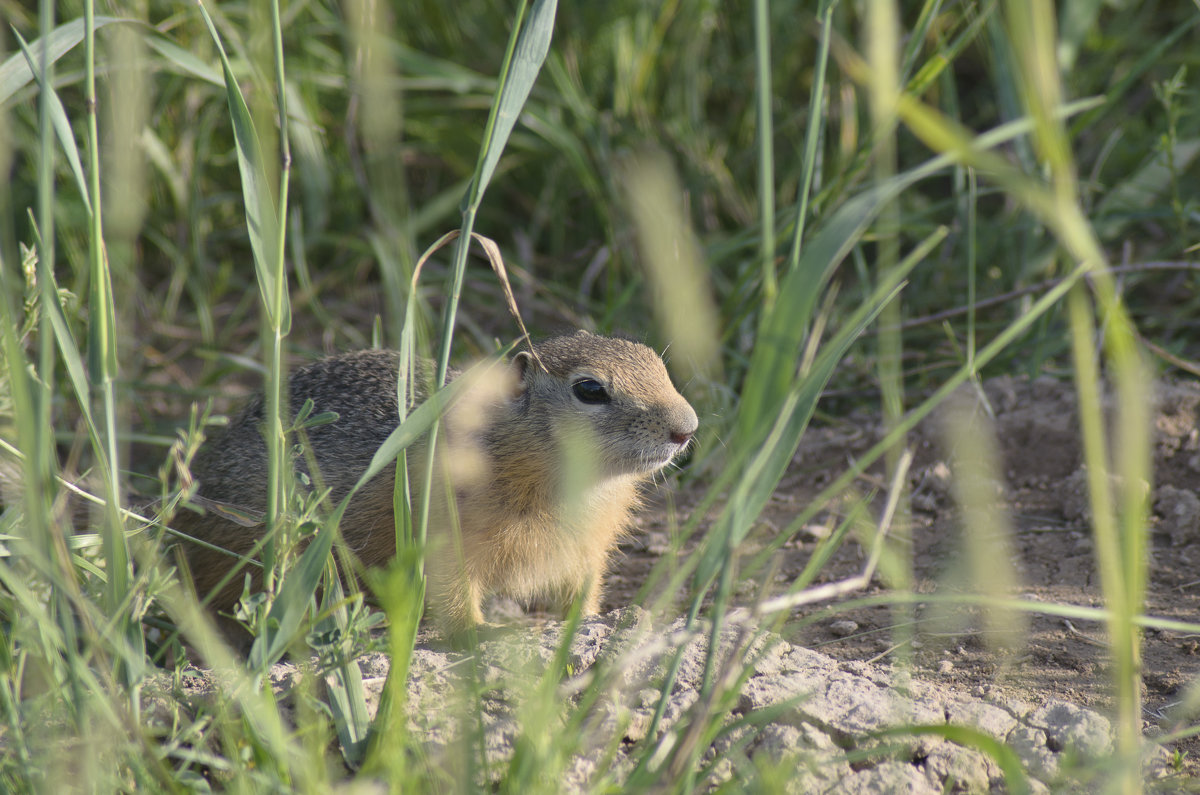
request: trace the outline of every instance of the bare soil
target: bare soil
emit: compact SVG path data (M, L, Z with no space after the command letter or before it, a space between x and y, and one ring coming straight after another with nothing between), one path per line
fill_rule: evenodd
M907 613L888 606L841 610L829 617L827 602L795 610L780 631L788 640L845 661L897 662L911 666L916 676L955 685L975 695L1018 699L1038 705L1057 698L1111 714L1112 692L1104 624L1033 613L1023 642L1002 650L987 642L986 623L977 611L964 606L948 621L927 604ZM1002 376L982 389L994 418L989 421L982 401L976 404L977 434L995 433L1003 481L994 487L1012 531L1008 544L1019 597L1042 603L1103 607L1080 445L1073 384L1045 377L1033 381ZM1159 383L1154 404L1154 467L1145 614L1194 623L1200 622L1200 436L1197 429L1200 383L1179 381ZM913 589L922 595L971 591L964 577L961 512L952 489L959 457L947 451L940 414L934 413L906 441L915 454L909 480L911 509L908 520L893 529L893 536L910 539ZM817 494L884 435L879 417L856 415L811 426L789 470L743 548L747 561L791 522ZM1148 629L1143 644L1144 727L1148 735L1180 728L1186 718L1177 707L1200 671L1200 634ZM703 497L703 484L684 485L666 500L660 493L614 565L606 587L606 610L630 604L669 543L670 513L686 518ZM772 585L778 593L795 579L840 516L820 514L775 555ZM847 541L822 570L816 583L839 581L862 572L867 553L858 541ZM886 486L883 464L876 464L854 486L862 494L878 489L875 505L881 507ZM764 574L750 572L736 590L745 603L756 599ZM1179 742L1187 772L1199 773L1200 741ZM850 598L888 593L883 577L877 573L867 588Z

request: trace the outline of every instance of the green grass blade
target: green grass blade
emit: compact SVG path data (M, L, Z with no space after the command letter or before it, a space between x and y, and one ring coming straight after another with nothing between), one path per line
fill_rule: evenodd
M503 72L499 90L486 131L474 182L468 197L468 206L477 207L488 185L522 109L545 60L552 36L557 4L556 0L536 0L516 42L511 62ZM468 246L470 240L469 229L464 229L461 245ZM517 15L517 25L521 25L521 16Z
M285 471L287 441L284 430L286 409L284 395L285 374L282 362L282 340L290 328L291 320L283 258L289 171L286 116L280 116L281 172L277 208L270 184L265 157L251 114L236 80L217 29L203 3L197 3L218 52L225 80L226 98L234 133L248 230L260 295L260 304L266 319L263 331L268 360L266 368L264 434L268 456L267 531L263 548L264 577L263 590L273 594L279 560L276 533L290 493L290 472ZM277 79L280 98L284 96L281 42L275 37ZM287 109L281 104L279 110L282 115Z
M325 677L325 685L328 696L328 702L345 759L353 767L358 767L365 757L371 722L368 715L361 671L353 659L339 665Z
M733 553L770 497L792 457L825 385L850 345L894 298L907 275L946 235L946 229L940 229L881 279L869 299L858 308L834 337L823 346L810 371L794 380L782 402L770 416L777 418L765 431L758 429L744 438L729 468L740 473L724 509L708 533L694 572L694 598L688 615L690 627L697 616L710 584L720 575L721 579L715 604L710 649L714 648L723 618L723 604L729 590ZM663 697L651 719L649 734L653 734L662 718L680 661L677 653L662 685ZM781 299L773 313L784 314L786 305ZM705 664L706 678L714 662L711 653ZM719 491L728 484L717 483L712 490ZM645 756L639 769L650 759Z
M1200 23L1200 14L1193 14L1181 22L1178 26L1147 50L1119 76L1112 86L1104 93L1104 103L1083 115L1071 125L1072 138L1087 129L1107 113L1113 111L1131 89L1144 89L1147 80L1146 72L1162 62L1165 53Z
M929 58L909 80L905 87L906 93L916 96L923 95L930 85L951 66L963 49L973 42L982 30L995 9L995 0L993 0L973 17L969 23L951 42ZM904 74L908 73L907 66Z
M780 286L778 302L786 310L771 313L766 316L761 327L743 388L738 417L739 433L749 434L760 417L773 415L775 408L793 379L816 301L835 270L887 203L907 187L944 166L936 161L885 182L853 198L840 207L807 246L796 269L787 274Z
M368 775L386 775L393 781L404 781L408 767L409 745L408 715L406 710L408 677L425 597L424 581L420 575L422 560L421 550L411 544L397 547L397 557L386 570L370 573L372 589L389 618L389 635L390 667L380 698L375 720L369 730L363 770Z
M1096 206L1096 233L1102 240L1111 241L1117 239L1141 214L1149 212L1169 193L1174 171L1178 174L1190 169L1200 154L1200 139L1192 138L1176 142L1169 152L1164 149L1153 153L1142 166L1110 187Z
M98 130L95 67L95 17L94 0L85 0L86 42L85 51L89 171L88 190L92 212L89 234L89 278L88 371L98 399L102 420L104 449L102 454L105 498L104 551L106 571L105 608L118 633L138 659L131 665L120 665L118 676L131 687L140 679L145 642L140 623L125 606L133 600L130 556L121 515L123 494L119 474L121 470L118 444L116 379L118 374L116 311L107 251L104 241L100 170L100 143Z
M465 379L456 379L420 404L385 440L373 457L371 463L355 485L347 499L374 477L396 461L399 454L424 435L433 425L437 418L443 414L469 385ZM494 361L489 365L482 366L503 367L502 363Z
M213 85L224 88L226 84L222 72L214 69L207 63L192 53L187 51L168 39L158 35L146 34L145 39L146 44L158 53L181 72L198 78Z
M1070 69L1074 66L1081 47L1085 39L1094 29L1101 10L1105 4L1100 0L1068 0L1059 7L1061 18L1061 29L1055 49L1056 56L1064 69Z
M782 405L770 415L777 418L764 439L760 430L744 437L745 450L753 451L742 472L728 501L729 507L721 515L708 537L715 542L708 546L696 571L696 584L708 583L728 551L740 543L754 518L761 512L787 467L829 378L852 344L895 296L910 272L946 237L947 230L943 228L936 231L894 268L884 275L866 301L862 303L833 337L822 346L810 372L794 380ZM787 304L780 301L780 314ZM717 539L724 539L725 547L721 546Z
M74 135L64 107L57 93L52 86L47 86L39 78L37 82L40 89L50 94L49 105L54 130L66 156L81 196L89 214L93 212L93 206L89 196L89 191ZM20 33L14 30L14 34L32 74L36 74L34 55Z
M763 299L768 314L775 300L778 288L775 260L775 205L772 100L771 55L767 0L755 0L753 13L754 23L756 66L756 124L758 155L758 188L760 260Z
M268 612L265 629L254 641L248 660L251 670L264 671L280 659L289 646L294 643L303 619L309 609L311 600L320 582L330 555L337 530L337 523L344 511L344 503L333 516L326 520L293 568L289 570L280 583L278 592Z
M106 447L102 442L91 408L89 380L84 360L69 324L62 303L62 297L52 270L38 258L39 279L43 281L42 307L46 321L50 326L47 338L51 344L56 343L66 367L68 378L73 390L92 445L99 457L99 465L107 472L111 466L104 454Z
M276 277L272 267L278 259L279 222L265 164L265 159L250 111L233 72L219 34L203 3L197 3L221 59L227 101L234 132L248 230L260 291L264 299L273 298L277 293ZM288 328L289 320L286 314L278 317L271 315L273 300L263 300L263 305L268 314L268 323L283 328Z
M982 153L1033 130L1032 119L1020 119L1000 126L971 140L947 137L944 141L950 153L938 155L920 166L879 183L843 204L809 243L795 269L786 276L780 288L780 302L789 309L786 313L776 313L764 321L752 356L739 407L739 431L749 433L755 417L770 415L773 402L780 400L795 368L796 352L801 349L816 301L832 274L884 207L901 192L921 180L952 164L961 152ZM1057 109L1057 116L1063 117L1094 107L1099 100L1082 100ZM939 132L949 136L948 127L938 127ZM987 162L994 163L1000 158L992 158Z
M0 106L4 105L15 93L35 79L35 73L39 73L43 47L47 48L47 62L53 64L82 41L85 34L85 19L81 17L58 27L49 34L34 41L29 47L29 61L22 53L11 56L0 65ZM115 23L131 21L118 18L102 16L96 18L94 24L96 29Z
M827 2L820 14L820 41L814 76L814 83L809 103L804 145L803 170L787 270L790 274L799 267L818 152L818 145L824 134L825 122L824 104L825 100L825 86L832 32L832 15L834 2Z
M1067 293L1087 272L1087 267L1078 266L1069 275L1039 298L1027 311L1014 321L979 351L973 364L968 363L962 366L923 402L910 410L895 431L899 433L907 433L947 399L951 393L1007 348L1039 319L1060 302ZM881 457L894 440L889 435L856 459L855 464L814 497L771 546L777 546L793 536L835 496L841 493L872 464Z
M911 32L905 37L907 40L900 60L898 72L898 82L902 83L907 81L910 77L917 57L923 45L927 40L932 22L938 16L942 5L942 0L925 0L921 7L917 20L913 24Z
M445 382L455 318L474 226L475 214L501 155L540 70L549 47L557 4L555 0L537 0L526 24L522 25L526 4L523 0L517 15L497 90L485 131L475 175L464 201L461 234L457 242L447 304L443 319L442 335L437 365L436 386ZM427 501L423 496L421 521L423 527L427 513Z
M452 270L447 291L434 387L440 388L446 380L456 316L477 209L504 147L535 81L548 50L557 6L555 0L537 0L526 25L522 26L526 3L522 0L506 54L496 95L489 117L474 177L464 201L460 235L455 248ZM427 530L433 477L434 455L438 425L435 419L430 440L423 488L416 517L417 537L423 545ZM410 299L405 327L410 325L415 304Z

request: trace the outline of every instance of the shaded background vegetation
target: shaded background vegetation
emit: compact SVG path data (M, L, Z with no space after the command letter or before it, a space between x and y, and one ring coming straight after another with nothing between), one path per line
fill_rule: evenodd
M530 327L544 330L579 324L640 334L660 346L667 341L648 323L648 294L621 182L622 162L649 147L663 150L678 171L719 305L731 393L751 341L759 290L753 33L750 3L567 3L560 8L552 50L481 210L477 229L502 245ZM458 222L458 203L471 174L511 21L509 5L495 2L378 4L367 24L374 38L359 36L354 5L307 1L284 10L294 157L290 248L296 322L290 345L299 356L368 344L374 318L383 317L383 343L394 343L402 279L423 247ZM109 242L119 297L123 376L140 389L181 385L166 369L179 363L198 394L219 394L239 355L255 358L256 305L233 142L222 87L184 71L182 61L109 29L100 40L137 58L102 63L101 129L124 129L106 114L115 107L144 121L132 140L106 145L110 159L125 145L137 167L124 222L133 234ZM1079 12L1078 30L1062 24L1067 98L1104 97L1103 105L1071 120L1077 164L1092 218L1115 264L1186 260L1195 237L1197 116L1187 72L1197 58L1194 5L1153 3L1065 4ZM919 95L968 127L982 131L1023 114L1012 88L1015 65L993 3L941 3L922 38L905 40L905 80L927 84ZM802 149L818 41L813 11L778 2L771 7L775 173L780 259L786 252L803 165ZM899 227L904 249L944 223L951 234L936 256L914 271L902 305L907 320L965 306L972 251L967 237L964 172L949 171L902 194ZM863 90L837 66L837 38L853 43L862 24L860 4L840 3L833 9L835 40L809 224L812 228L869 180L872 138ZM1061 272L1055 242L1036 221L983 181L979 186L974 248L980 300L1039 284ZM1195 272L1151 270L1123 280L1131 311L1145 335L1182 357L1197 358ZM32 242L26 209L34 205L37 106L30 86L6 103L11 159L0 237L7 266L19 262L17 244ZM250 104L265 115L270 100L268 27L254 4L224 2L211 9L238 65ZM905 345L910 387L959 362L965 340L965 315L912 328ZM175 3L149 3L113 8L115 16L140 16L209 70L215 62L214 48L196 12ZM59 159L60 285L86 295L86 216ZM486 269L471 270L460 320L476 350L515 335ZM998 371L1052 368L1065 352L1064 330L1052 314L991 367ZM874 250L868 238L842 270L839 301L853 304L869 282ZM834 390L869 389L872 371L869 340L835 378ZM58 88L68 108L82 107L78 47L58 64ZM3 16L29 39L36 37L36 16L24 3L4 2ZM1024 306L1014 298L979 314L981 338ZM901 130L898 143L900 169L925 161L929 151ZM1027 142L1018 141L1004 155L1034 174L1038 166ZM135 97L113 96L140 86L118 73L131 68L146 77ZM57 14L64 21L82 13L78 3L63 2ZM148 413L131 422L165 427L173 420ZM906 27L917 23L919 3L901 9ZM426 280L435 307L440 283ZM6 30L5 52L17 49Z

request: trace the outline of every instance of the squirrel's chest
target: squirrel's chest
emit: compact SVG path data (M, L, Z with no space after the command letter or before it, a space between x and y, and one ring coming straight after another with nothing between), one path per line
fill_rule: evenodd
M464 550L477 566L489 571L491 580L504 580L508 589L529 595L539 592L552 582L574 582L603 563L626 528L637 497L636 481L630 479L602 484L573 499L569 497L531 504L495 496L487 500L476 499L460 506ZM485 507L489 510L473 511Z

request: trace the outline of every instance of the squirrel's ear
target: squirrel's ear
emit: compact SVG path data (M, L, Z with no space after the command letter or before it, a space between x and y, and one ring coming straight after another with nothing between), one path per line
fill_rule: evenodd
M514 399L519 397L526 391L528 372L533 363L532 355L526 351L520 351L514 355L509 365L512 376L512 381L511 385L512 393L510 397Z

